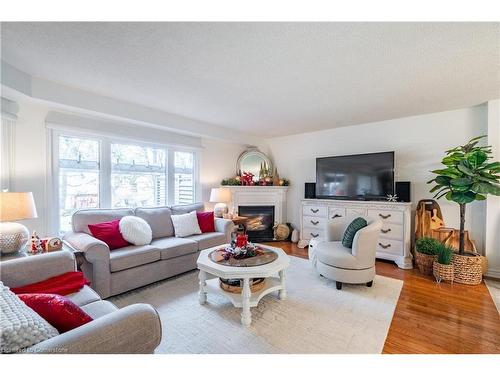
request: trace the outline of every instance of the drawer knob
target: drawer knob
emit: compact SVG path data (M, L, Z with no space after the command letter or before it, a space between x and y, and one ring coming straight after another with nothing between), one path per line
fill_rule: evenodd
M310 222L314 225L316 225L320 222L318 221L310 220Z
M387 229L381 229L382 234L383 233L387 233L391 231L391 229L389 228Z
M318 234L310 233L310 235L314 238L318 237L320 235Z
M379 213L379 215L382 219L386 219L392 216L391 215L391 214L384 215Z
M311 212L316 213L320 210L318 209L316 209L310 208Z
M333 219L342 217L342 215L336 214L330 219Z
M385 245L379 242L379 246L380 246L385 249L389 248L390 246L391 248L391 244L389 244Z

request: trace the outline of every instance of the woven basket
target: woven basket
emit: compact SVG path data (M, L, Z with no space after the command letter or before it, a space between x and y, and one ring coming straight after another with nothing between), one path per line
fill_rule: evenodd
M436 280L439 284L442 281L449 281L453 284L454 276L454 268L453 264L447 265L441 264L436 261L433 264L433 274L436 279Z
M219 280L219 284L221 289L227 292L237 294L241 294L243 288L240 286L236 286L227 284ZM253 293L257 292L261 290L265 287L266 283L265 279L263 281L256 283L251 283L250 288L251 293Z
M433 273L433 265L434 261L438 258L434 255L423 254L417 251L415 251L416 255L416 257L415 261L418 268L421 273L425 275L432 275Z
M481 259L482 275L485 275L487 273L488 267L488 261L486 257L481 255L479 256Z
M454 254L453 258L454 274L454 281L458 283L472 285L477 285L481 283L482 279L482 262L481 256L475 254L473 255L464 255Z

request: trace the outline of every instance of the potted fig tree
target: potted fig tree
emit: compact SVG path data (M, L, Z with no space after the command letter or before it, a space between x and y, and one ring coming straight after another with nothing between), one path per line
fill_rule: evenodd
M438 199L443 197L458 204L460 211L460 233L458 254L454 254L453 261L456 282L468 284L479 284L482 278L481 261L477 254L468 253L464 252L464 241L466 205L474 201L486 200L487 194L500 195L500 162L491 160L491 146L479 146L480 140L486 136L472 138L467 144L445 151L446 156L441 160L444 168L431 171L438 176L427 182L430 184L434 182L435 186L429 191L435 193L434 199Z

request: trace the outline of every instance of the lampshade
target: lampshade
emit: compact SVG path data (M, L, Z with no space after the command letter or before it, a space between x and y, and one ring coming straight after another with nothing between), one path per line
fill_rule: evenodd
M26 219L37 218L37 213L32 192L0 192L0 221L16 221Z
M231 200L231 194L230 190L223 188L212 188L211 191L210 198L210 202L215 203L229 203Z

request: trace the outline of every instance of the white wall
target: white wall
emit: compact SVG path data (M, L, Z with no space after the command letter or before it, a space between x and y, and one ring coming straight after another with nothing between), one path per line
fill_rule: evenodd
M500 278L500 196L495 196L489 195L487 199L486 220L486 230L485 251L489 264L488 275L496 278ZM492 145L493 156L495 161L500 161L500 99L488 102L488 144Z
M200 157L200 181L202 185L202 199L204 202L208 202L211 188L219 186L222 179L233 177L236 173L236 163L239 156L246 148L241 145L207 139L202 139L202 149ZM207 204L206 207L212 207L213 205Z
M395 151L395 181L411 181L411 198L414 203L423 198L432 198L432 194L428 193L430 187L425 183L433 177L429 171L439 167L444 151L452 147L466 142L472 137L487 133L487 107L482 105L476 107L360 125L269 139L268 143L272 156L281 176L291 179L291 185L288 195L288 205L287 209L288 219L297 228L300 223L299 201L304 197L304 182L315 182L315 158L319 157L388 151ZM485 202L475 202L467 206L466 226L471 230L471 235L480 250L483 250L485 231ZM442 198L440 202L446 226L459 227L459 214L458 205Z
M48 106L29 99L17 101L19 105L18 120L14 127L13 168L11 175L11 191L33 191L39 218L24 221L30 230L35 230L42 235L55 235L49 225L49 212L54 207L49 207L49 201L50 193L47 189L47 182L51 180L47 173L47 167L51 157L47 148L48 131L46 127L46 119L50 111ZM202 192L201 196L203 201L209 201L210 188L219 186L221 180L234 175L236 161L240 153L245 150L244 146L224 141L219 141L208 139L202 139L199 153L201 158L200 167L200 179ZM73 129L77 128L76 124L71 124ZM150 132L159 132L160 130L154 129ZM186 136L179 136L185 141ZM120 131L120 135L127 135ZM198 138L196 144L200 145Z

